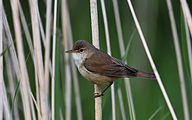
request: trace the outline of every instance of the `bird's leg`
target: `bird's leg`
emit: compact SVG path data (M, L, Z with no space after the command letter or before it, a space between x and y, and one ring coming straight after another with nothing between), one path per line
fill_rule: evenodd
M95 99L97 97L104 96L104 92L114 83L112 82L100 93L93 93L95 94L94 97Z

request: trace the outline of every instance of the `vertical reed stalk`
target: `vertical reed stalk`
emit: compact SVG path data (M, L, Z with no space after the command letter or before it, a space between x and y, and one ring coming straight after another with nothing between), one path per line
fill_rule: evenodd
M191 35L192 37L192 17L190 11L190 10L186 1L187 0L180 0L182 8L184 12L184 14L186 18L188 25Z
M114 11L116 24L118 37L119 45L121 56L122 58L125 53L125 49L123 39L121 24L120 19L118 4L117 0L113 0ZM133 100L131 92L131 87L129 78L124 78L125 86L127 89L126 88L128 102L129 106L129 109L131 120L135 120L136 119L135 114L134 106L133 104ZM119 99L120 103L122 116L123 120L126 120L125 112L123 103L121 89L119 89L118 92Z
M28 77L27 70L25 62L25 58L24 55L22 39L21 32L19 17L18 4L18 0L15 0L11 1L13 17L14 27L16 39L17 47L19 62L19 67L16 69L20 68L19 74L20 74L21 87L23 95L22 93L22 96L24 109L24 113L25 119L30 120L31 120L31 113L29 99L29 91L27 81L26 81Z
M187 96L185 84L184 77L183 69L182 60L181 52L179 43L179 39L178 37L176 25L173 12L171 0L166 0L169 14L170 18L170 20L172 31L173 37L175 48L177 60L178 68L179 76L180 80L181 92L183 104L184 116L185 120L189 120L189 114L188 105Z
M116 24L117 30L117 32L119 43L121 55L122 58L124 54L125 53L125 49L123 39L122 31L120 19L119 11L118 4L117 0L113 0L114 11Z
M2 90L4 96L2 96L4 97L0 99L3 99L4 111L4 115L6 120L12 120L10 109L9 103L8 100L6 92L7 93L6 87L3 79L3 86L2 84L3 88L3 92Z
M3 55L1 55L1 54L3 51L3 21L2 16L3 14L2 13L3 9L2 0L0 0L0 119L1 120L3 119L3 105L4 99L3 84Z
M38 76L37 69L37 65L35 62L34 66L35 70L35 79L36 91L36 95L37 103L38 105L36 109L40 110L36 113L38 113L38 119L41 119L41 115L40 104L40 94L39 85Z
M135 112L133 104L133 100L131 91L130 82L129 78L126 78L124 79L125 81L126 90L128 102L129 105L130 115L131 120L136 120Z
M191 84L192 82L192 54L191 41L190 37L189 30L185 16L184 15L184 21L186 34L187 48L188 52L189 66L190 72Z
M45 54L45 63L44 61L45 65L45 87L47 98L49 98L49 68L50 52L50 41L51 33L50 35L51 31L51 19L52 21L51 17L52 19L51 15L52 1L53 0L47 0L46 16L46 39Z
M91 15L91 19L92 35L92 42L95 47L99 49L99 37L98 24L98 20L97 5L97 0L90 0L90 5ZM95 98L95 120L101 120L102 118L102 97L99 97ZM95 88L95 93L101 93L101 86L99 86L95 84L94 86Z
M22 7L19 1L19 11L21 19L22 26L24 30L25 35L27 39L28 44L31 54L33 61L34 63L34 53L32 41L31 36L29 30L29 26L28 28L27 22L24 15Z
M65 97L66 113L66 115L65 119L67 120L71 120L71 90L72 92L71 85L71 76L70 63L69 54L65 54L64 52L65 60L65 71L66 75L65 73L66 77L66 87L65 89L66 95L64 95ZM62 28L64 39L63 37L64 42L63 40L65 50L68 50L69 49L68 44L67 28L68 21L67 20L67 2L66 0L62 0L62 20L63 20L62 24Z
M103 17L104 21L105 32L106 38L107 48L107 52L111 57L111 55L110 40L108 26L107 18L105 4L104 0L101 0L101 4ZM111 85L111 92L112 106L112 119L115 120L116 120L116 116L115 105L115 90L114 85L115 84Z
M74 62L71 63L72 69L73 80L74 86L75 95L76 99L75 97L76 102L77 114L77 119L79 120L83 120L82 109L81 102L81 98L79 86L77 71L76 67ZM67 23L68 40L69 42L69 47L72 48L73 46L72 47L73 43L73 40L71 26L70 18L69 13L68 5L66 7L67 21L68 25ZM70 58L71 60L71 57Z
M49 111L48 100L46 96L45 86L44 71L42 56L41 44L40 35L39 25L38 18L38 14L37 12L38 8L37 4L38 5L36 0L29 0L30 4L31 14L32 27L33 35L34 48L35 58L35 64L37 65L38 77L40 88L40 100L41 110L41 114L42 120L48 120L49 116Z
M52 85L51 83L52 87L51 91L52 95L52 120L55 120L55 61L56 47L56 26L57 18L56 20L57 16L57 0L55 0L54 7L54 19L53 23L54 21L53 30L53 45L52 60ZM48 72L49 74L49 69ZM48 61L49 63L49 60ZM47 68L48 70L48 67Z
M22 7L19 1L19 11L21 19L22 26L24 30L24 34L25 33L28 44L31 54L33 62L35 65L34 61L35 63L34 58L34 52L33 48L32 41L30 34L29 29L27 25L27 24L23 11ZM32 99L30 99L30 103L32 112L33 119L35 120L36 118L34 107L33 104L34 106ZM38 87L36 87L37 91L36 89L37 95L36 93L37 96L37 100L39 104L39 99L38 95L39 91L38 92ZM28 78L29 89L31 92L31 88L30 83ZM36 70L36 65L35 68ZM32 96L32 93L31 94Z
M126 116L124 106L122 94L122 92L120 88L118 90L118 94L120 106L122 118L122 120L126 120Z
M9 83L8 81L10 88L9 86L11 94L11 99L14 100L15 88L16 84L15 86L14 76L15 74L13 72L12 67L13 65L11 61L9 53L8 52L6 53L5 54L6 68L8 76ZM19 111L17 106L18 106L17 102L18 100L16 96L15 100L14 105L15 106L13 110L11 111L14 111L14 117L15 119L19 120Z
M5 53L5 57L6 65L7 74L9 82L8 81L10 88L11 96L12 100L14 99L15 89L15 83L16 81L14 80L15 76L15 72L13 68L14 68L14 65L11 57L9 53L7 53L9 52ZM4 32L5 34L9 40L7 40L8 42L8 46L9 44L10 46L10 51L13 49L11 49L13 45L10 45L11 44L13 43L9 43L11 40L12 42L11 34L9 28L8 21L7 23L6 15L4 11L4 8L3 11L3 16ZM17 107L14 107L14 118L18 120L19 118L19 114L17 104L18 106L17 102L18 100L16 96L14 104ZM17 61L18 62L16 58L15 61Z

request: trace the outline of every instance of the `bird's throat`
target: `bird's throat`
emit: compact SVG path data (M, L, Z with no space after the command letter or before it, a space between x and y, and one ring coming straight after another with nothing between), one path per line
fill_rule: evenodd
M76 67L77 65L78 69L84 60L82 56L81 58L81 55L78 53L72 53L72 56L75 61Z

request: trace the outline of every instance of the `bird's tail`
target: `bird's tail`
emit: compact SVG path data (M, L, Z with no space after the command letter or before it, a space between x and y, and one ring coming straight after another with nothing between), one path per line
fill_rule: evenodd
M136 70L138 71L136 74L137 77L143 78L156 79L155 74L153 73L148 72L140 70Z

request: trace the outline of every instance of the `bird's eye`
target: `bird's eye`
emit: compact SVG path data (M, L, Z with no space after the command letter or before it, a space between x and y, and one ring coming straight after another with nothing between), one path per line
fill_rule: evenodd
M81 49L78 51L82 52L85 50Z

